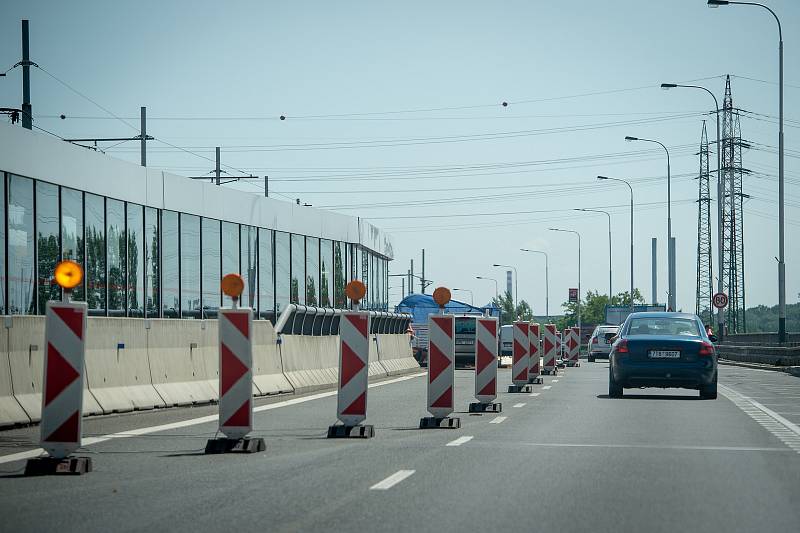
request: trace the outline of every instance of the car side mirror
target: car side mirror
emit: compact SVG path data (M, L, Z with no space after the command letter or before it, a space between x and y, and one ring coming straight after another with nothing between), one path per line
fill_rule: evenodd
M709 340L713 343L717 342L717 337L715 335L711 334L712 335L708 335Z

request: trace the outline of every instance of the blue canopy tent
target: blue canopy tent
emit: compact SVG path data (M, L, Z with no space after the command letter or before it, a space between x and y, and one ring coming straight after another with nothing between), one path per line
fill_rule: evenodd
M409 313L413 315L412 323L427 323L428 315L438 313L440 308L434 301L431 295L425 294L412 294L405 297L396 307L396 312L401 313ZM500 317L500 309L493 306L476 307L459 301L451 300L445 307L445 312L449 314L461 314L484 315L487 309L489 312L489 316Z

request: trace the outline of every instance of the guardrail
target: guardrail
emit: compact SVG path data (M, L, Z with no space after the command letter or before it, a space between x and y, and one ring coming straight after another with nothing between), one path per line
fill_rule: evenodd
M282 311L275 325L275 332L279 335L296 335L321 336L338 335L340 316L344 311L340 309L315 307L296 304L290 304L286 309ZM411 314L370 311L371 334L401 334L406 331L412 318Z

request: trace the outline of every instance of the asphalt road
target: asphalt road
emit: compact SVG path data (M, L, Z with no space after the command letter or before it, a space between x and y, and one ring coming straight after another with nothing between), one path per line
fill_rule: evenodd
M94 471L81 477L22 478L23 461L8 461L9 454L24 452L36 438L36 427L0 432L0 531L218 531L222 530L297 531L464 531L485 530L625 532L722 531L800 531L800 415L800 379L782 374L721 366L721 395L717 401L700 401L695 391L626 390L625 399L607 399L607 362L584 364L534 387L534 395L500 393L501 414L470 415L465 412L473 386L473 372L456 371L456 402L461 408L461 429L418 430L419 417L425 416L425 380L419 377L385 381L369 390L369 422L375 425L376 437L369 440L325 439L326 428L335 420L335 395L331 393L259 401L254 434L266 438L267 451L256 455L203 455L204 442L215 433L216 421L194 423L193 418L215 415L215 406L88 419L84 431L93 435L137 429L144 434L90 444L82 452L93 457ZM170 429L154 432L142 428L171 423ZM502 391L510 380L509 371L501 370Z

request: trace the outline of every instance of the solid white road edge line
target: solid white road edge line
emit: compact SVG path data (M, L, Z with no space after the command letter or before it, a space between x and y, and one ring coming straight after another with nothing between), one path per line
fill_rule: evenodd
M462 436L446 444L446 446L459 446L467 442L468 442L474 438L473 436Z
M729 387L720 384L719 387L726 396L732 395L737 396L769 416L800 437L800 427L782 416L749 397L737 392Z
M498 416L490 421L491 424L497 424L501 423L507 419L509 417L503 416Z
M381 481L377 483L370 487L370 490L387 490L414 474L416 470L400 470Z
M182 421L131 430L95 437L87 437L82 439L82 447L84 447L114 439L133 437L217 421L220 415L215 414ZM291 399L256 407L253 409L254 413L266 411L337 395L339 390L334 390ZM0 464L23 460L40 456L45 452L41 447L33 450L0 456ZM427 375L426 371L375 383L369 384L369 389L395 383Z

